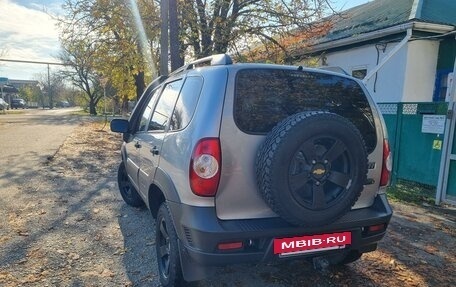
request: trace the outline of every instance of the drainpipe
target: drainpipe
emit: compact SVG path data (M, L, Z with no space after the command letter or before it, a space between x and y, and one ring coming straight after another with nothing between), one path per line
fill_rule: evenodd
M407 28L407 33L403 40L400 41L382 60L374 69L369 72L363 80L364 85L367 85L367 83L392 57L409 41L412 35L412 30L410 27L408 30Z

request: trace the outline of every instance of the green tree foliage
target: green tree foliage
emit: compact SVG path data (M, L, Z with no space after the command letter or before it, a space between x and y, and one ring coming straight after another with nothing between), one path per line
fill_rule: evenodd
M23 99L27 102L37 102L37 104L40 100L41 92L38 86L25 85L19 89L19 97Z
M102 95L102 90L99 83L101 78L107 78L110 84L115 90L120 101L126 102L130 99L139 98L145 87L145 82L149 80L156 75L156 56L158 52L158 45L156 40L159 35L158 28L159 24L158 9L152 0L88 0L84 1L72 0L66 0L63 7L66 12L65 17L60 18L60 35L63 51L62 59L73 67L73 73L66 74L75 84L86 92L91 105L95 105L90 112L95 112L99 99Z

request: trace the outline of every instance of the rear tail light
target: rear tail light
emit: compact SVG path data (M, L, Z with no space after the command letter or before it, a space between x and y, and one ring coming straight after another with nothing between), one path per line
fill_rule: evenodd
M207 197L216 195L220 178L221 158L221 153L220 142L218 138L206 138L199 141L194 149L190 163L190 168L189 172L190 184L193 193L199 196L205 196Z
M368 232L373 233L378 232L382 232L386 230L386 225L384 224L380 224L376 225L373 225L368 227Z
M387 224L381 223L383 224L380 224L369 226L363 228L363 236L368 236L385 232L387 227Z
M220 250L228 250L241 249L243 247L243 243L242 241L240 242L235 242L223 243L219 243L217 247Z
M380 182L380 186L386 186L389 184L392 167L392 158L389 145L387 139L384 139L383 146L383 159L381 177Z

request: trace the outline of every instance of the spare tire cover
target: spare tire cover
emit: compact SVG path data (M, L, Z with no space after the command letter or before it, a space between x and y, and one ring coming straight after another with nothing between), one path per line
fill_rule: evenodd
M348 212L357 200L363 188L367 175L367 153L363 139L358 129L348 120L336 114L325 112L305 112L292 115L275 126L267 136L265 142L261 145L256 157L256 172L258 187L264 199L275 213L291 224L303 226L314 226L330 224Z

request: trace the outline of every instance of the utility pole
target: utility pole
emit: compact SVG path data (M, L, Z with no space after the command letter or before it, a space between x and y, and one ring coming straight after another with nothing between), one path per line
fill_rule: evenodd
M178 6L178 0L169 0L169 39L171 67L171 71L173 71L184 65L184 60L180 53L179 29Z
M47 72L48 88L48 92L49 104L49 108L52 109L53 107L52 95L50 79L50 66L51 65L47 64Z
M0 61L7 62L21 63L38 64L42 64L47 65L47 77L48 87L47 91L49 99L49 107L53 109L53 104L51 91L50 82L50 65L55 65L66 66L66 64L62 63L55 62L35 61L24 60L10 59L4 59L0 58ZM44 98L42 101L43 109L44 107Z
M164 76L168 76L168 50L169 42L168 38L169 32L168 34L169 16L169 4L168 0L161 0L160 8L161 24L160 50L160 75Z

